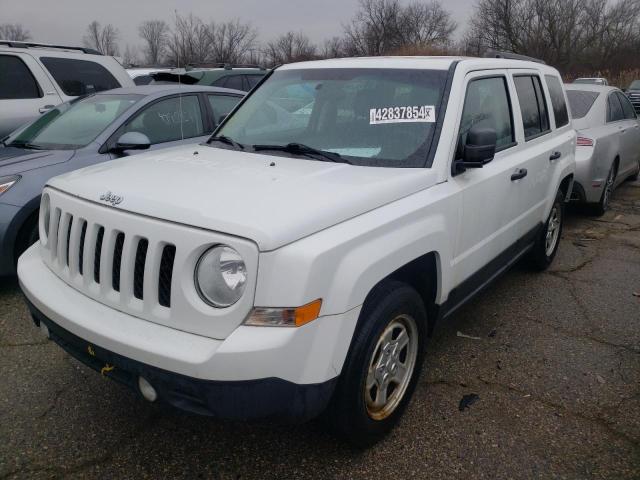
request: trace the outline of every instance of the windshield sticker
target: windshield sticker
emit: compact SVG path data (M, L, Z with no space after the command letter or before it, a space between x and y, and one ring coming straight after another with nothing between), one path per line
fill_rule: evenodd
M354 147L350 148L336 148L328 149L326 150L333 153L337 153L341 155L360 157L369 158L373 157L379 154L382 149L379 147L371 147L373 148L365 147Z
M370 109L370 125L398 123L421 122L431 123L435 122L435 108L432 104L431 106L412 106L394 107L374 108Z

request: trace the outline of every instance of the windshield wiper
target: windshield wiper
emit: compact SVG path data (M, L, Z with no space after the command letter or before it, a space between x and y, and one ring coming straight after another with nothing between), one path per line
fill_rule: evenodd
M337 163L344 163L351 164L351 162L337 153L318 149L299 143L289 143L285 145L253 145L254 151L261 151L266 150L281 151L295 154L308 155L306 156L313 155L323 158L322 159Z
M13 142L5 146L36 150L43 150L44 148L39 145L27 142Z
M218 135L220 136L215 136L210 138L207 143L211 142L212 141L218 141L232 146L238 149L244 150L245 147L231 138L227 136L223 135Z

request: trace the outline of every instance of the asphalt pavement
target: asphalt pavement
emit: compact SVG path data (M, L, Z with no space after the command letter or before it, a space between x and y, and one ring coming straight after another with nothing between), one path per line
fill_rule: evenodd
M359 452L331 436L321 421L296 426L232 423L187 414L159 405L147 403L123 387L85 367L41 336L30 320L15 280L0 281L0 480L18 478L191 478L236 479L296 478L381 478L476 479L493 478L640 479L640 182L626 183L614 193L612 210L599 219L575 209L568 214L560 250L550 271L539 274L518 265L436 331L429 347L424 370L413 399L402 421L389 437L369 450ZM477 400L460 411L461 398L476 394Z

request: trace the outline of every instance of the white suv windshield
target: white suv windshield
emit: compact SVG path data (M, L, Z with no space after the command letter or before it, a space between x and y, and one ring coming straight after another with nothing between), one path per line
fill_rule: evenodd
M342 161L359 165L395 167L423 167L436 129L436 120L444 115L441 101L448 73L443 70L392 69L335 69L277 70L241 106L216 133L216 137L225 137L244 147L247 151L323 160L339 157ZM230 148L234 143L211 142L215 147ZM328 156L309 154L310 149L332 154ZM268 146L278 146L281 150L271 150ZM282 148L294 144L299 148Z

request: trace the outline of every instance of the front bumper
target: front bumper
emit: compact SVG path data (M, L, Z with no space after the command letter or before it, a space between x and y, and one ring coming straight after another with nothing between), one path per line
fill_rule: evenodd
M36 326L46 325L50 338L72 356L96 371L121 383L139 393L138 378L143 377L154 387L159 399L177 408L198 414L237 420L266 419L295 422L306 421L318 415L326 408L335 387L336 378L319 384L300 385L277 378L270 378L242 381L208 381L185 376L150 366L89 343L61 327L42 314L32 303L26 300Z
M0 203L0 277L7 276L15 274L14 256L15 246L15 241L17 233L16 222L20 212L20 207L6 204Z
M18 268L19 282L37 322L44 321L61 338L72 338L72 342L59 342L64 349L69 344L78 346L67 351L97 369L83 354L91 346L100 362L100 369L110 361L124 377L120 380L128 384L139 375L153 377L159 384L160 398L180 408L230 418L288 417L311 418L325 407L345 358L360 310L356 308L344 314L322 317L300 328L252 327L240 326L224 340L213 339L156 324L118 311L93 300L72 288L50 271L40 258L39 245L34 245L20 257ZM176 391L184 393L179 400L176 396ZM196 399L189 404L187 397Z

